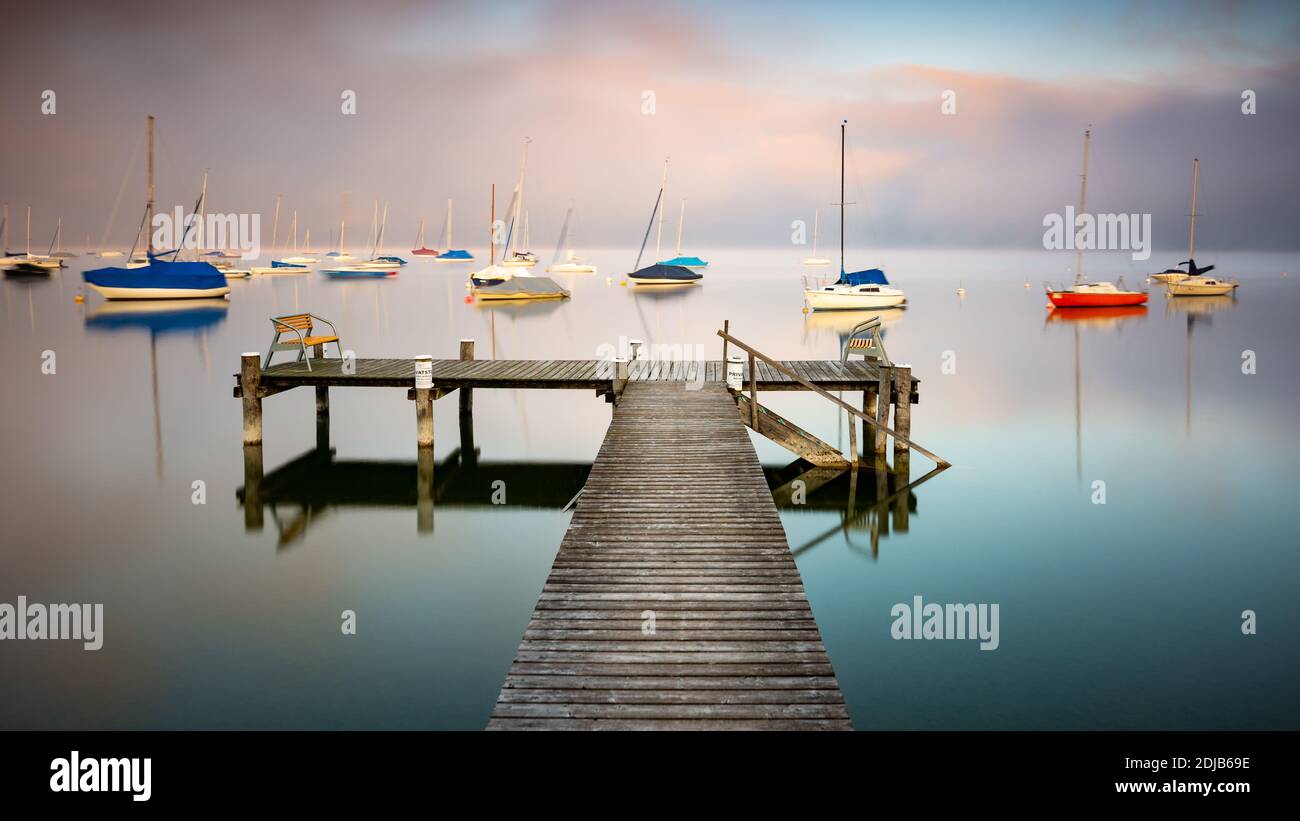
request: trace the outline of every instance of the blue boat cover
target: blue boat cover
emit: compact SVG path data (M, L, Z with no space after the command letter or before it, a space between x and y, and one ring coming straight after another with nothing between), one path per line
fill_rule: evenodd
M455 259L466 260L473 259L473 256L467 250L449 250L438 255L438 258L457 260Z
M698 280L703 278L701 274L681 266L659 263L638 270L628 275L633 279L666 279L686 281Z
M890 285L882 269L872 268L854 272L841 272L840 278L836 284L859 285Z
M272 260L271 267L276 268L287 268L306 269L307 266L304 264L283 262L279 260Z
M85 283L102 287L152 289L211 289L224 287L226 283L224 275L208 262L165 262L153 260L148 265L132 269L113 267L90 270L83 273Z
M664 265L690 267L703 267L709 264L697 256L679 256L667 260L663 260L660 264Z
M407 261L397 256L377 256L374 261L403 265L407 264Z

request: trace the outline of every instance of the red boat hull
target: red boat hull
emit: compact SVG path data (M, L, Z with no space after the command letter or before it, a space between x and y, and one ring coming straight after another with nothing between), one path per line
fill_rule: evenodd
M1141 292L1095 293L1081 293L1069 291L1048 291L1047 295L1053 307L1116 307L1133 306L1145 304L1148 299L1148 294Z
M417 256L437 256L441 253L436 250L424 248L411 250L411 254Z

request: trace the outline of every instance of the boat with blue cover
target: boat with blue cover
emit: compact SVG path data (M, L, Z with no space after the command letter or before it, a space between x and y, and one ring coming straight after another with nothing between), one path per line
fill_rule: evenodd
M167 261L151 258L147 265L134 268L111 267L89 270L83 273L83 281L107 299L113 300L130 299L179 299L223 297L231 291L225 276L208 262L185 262Z

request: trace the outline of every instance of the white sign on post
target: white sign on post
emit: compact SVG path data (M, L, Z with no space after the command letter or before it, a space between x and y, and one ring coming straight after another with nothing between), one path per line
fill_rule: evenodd
M432 371L433 359L431 355L423 355L415 357L415 389L432 389L433 385L433 378Z

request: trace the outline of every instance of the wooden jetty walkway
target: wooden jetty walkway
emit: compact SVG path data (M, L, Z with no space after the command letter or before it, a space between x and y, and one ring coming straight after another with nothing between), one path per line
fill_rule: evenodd
M850 721L766 480L730 393L716 382L691 391L685 383L634 381L625 389L488 724L488 729L851 729Z
M434 504L434 401L453 393L459 396L461 452L474 459L472 399L474 389L590 389L616 406L609 430L578 497L576 509L488 724L492 729L851 729L850 721L765 477L745 427L762 434L811 464L857 478L859 421L864 445L881 462L892 437L895 468L906 477L911 450L936 462L935 474L949 464L910 439L911 406L919 399L910 367L880 357L861 361L777 361L734 338L724 324L722 360L475 360L473 340L461 340L459 359L325 359L320 344L311 360L262 368L259 353L244 353L234 392L243 404L246 527L261 528L264 497L276 497L276 477L263 490L262 401L297 386L315 389L317 452L328 452L330 387L403 387L415 402L417 528L432 531ZM760 404L760 391L813 391L849 415L849 456ZM832 393L862 391L860 410ZM728 345L746 355L728 358Z

